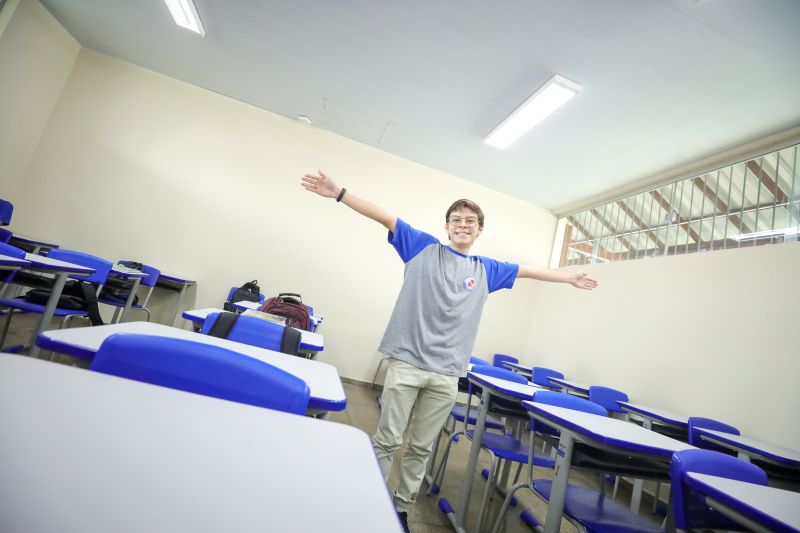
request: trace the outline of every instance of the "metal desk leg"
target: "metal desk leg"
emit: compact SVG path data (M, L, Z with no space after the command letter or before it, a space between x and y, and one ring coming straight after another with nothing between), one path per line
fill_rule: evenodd
M169 325L174 326L174 322L177 317L181 302L185 291L188 286L184 283L181 288L176 305L174 310L173 317L171 320Z
M122 322L126 315L133 305L133 301L136 295L137 290L141 280L141 278L135 278L127 300L124 308L120 314L117 323Z
M562 519L571 462L571 458L574 446L574 438L562 430L558 446L558 451L556 459L554 480L552 485L544 529L544 533L559 533Z
M485 431L485 423L487 415L489 402L491 395L488 390L484 388L475 427L469 455L465 472L465 478L460 490L459 495L458 509L454 511L447 500L444 498L439 499L439 506L442 511L446 513L451 524L458 533L465 533L465 521L477 464L482 438Z
M67 277L67 273L58 273L55 278L54 284L51 290L44 312L41 317L38 325L33 332L30 341L31 348L29 353L33 357L39 357L40 349L36 344L37 337L49 324L52 318Z
M644 481L641 479L635 479L633 483L632 493L631 497L630 510L634 513L638 514L640 507L643 490L643 485ZM642 427L648 430L652 430L652 420L642 416Z

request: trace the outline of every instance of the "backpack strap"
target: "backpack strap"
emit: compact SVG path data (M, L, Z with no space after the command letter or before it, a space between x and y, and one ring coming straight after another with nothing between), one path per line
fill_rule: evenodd
M87 314L93 326L104 325L99 312L96 290L93 285L87 282L79 281L78 285L86 304L86 308Z
M227 338L230 332L237 321L240 315L228 312L224 312L219 314L215 322L208 333L209 336L221 338Z
M294 355L298 354L301 335L300 331L292 327L286 326L284 329L283 335L281 341L281 346L280 351L287 354Z

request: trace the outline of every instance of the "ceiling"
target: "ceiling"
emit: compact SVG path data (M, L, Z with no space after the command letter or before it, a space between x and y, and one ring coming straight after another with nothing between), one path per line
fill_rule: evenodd
M501 2L469 0L339 0L194 0L206 31L204 38L175 26L163 0L41 0L45 6L83 46L288 117L308 116L314 125L542 207L557 208L800 124L800 0L508 0ZM481 142L496 125L556 72L582 85L582 93L508 148L500 151Z

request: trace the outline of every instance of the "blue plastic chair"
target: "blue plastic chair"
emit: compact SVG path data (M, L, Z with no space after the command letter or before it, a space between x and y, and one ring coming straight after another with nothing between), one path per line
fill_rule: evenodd
M701 428L709 429L736 435L740 435L740 431L735 427L710 418L698 417L690 417L688 420L688 443L694 446L705 449L712 450L730 455L736 453L731 450L702 439L696 429Z
M624 414L624 412L617 402L622 401L626 402L629 400L628 395L621 391L611 388L599 386L589 386L589 401L603 406L609 413L617 413Z
M452 408L448 419L440 431L434 444L426 468L425 481L429 484L428 495L433 494L438 494L440 489L438 484L434 482L434 475L436 459L441 438L446 435L452 436L457 443L460 433L455 435L453 434L458 423L464 423L466 418L467 424L475 425L478 415L478 409L470 407L466 405L456 405ZM504 425L503 421L487 414L486 423L486 429L504 430ZM492 366L489 362L483 359L471 355L470 362L473 366ZM465 377L459 379L458 387L460 392L469 392L469 382Z
M532 373L531 382L537 385L553 390L561 390L562 387L551 383L548 378L552 377L564 379L564 374L555 370L543 367L532 367Z
M13 232L10 231L3 228L0 228L0 243L8 243L13 235Z
M522 465L528 462L529 450L529 441L502 433L485 432L481 440L481 449L489 453L491 460L490 467L481 473L487 480L487 487L484 496L484 502L479 513L477 530L481 529L484 513L487 508L487 500L494 491L494 481L504 461L516 462L520 465L515 476L515 483L520 474ZM507 369L491 366L475 366L472 372L495 377L522 384L528 384L528 380L523 376ZM521 416L527 419L527 415L521 408L517 402L494 398L489 408L491 412L505 416L517 417ZM455 438L451 438L445 451L444 458L434 479L435 487L441 487L451 446ZM551 468L555 462L550 457L534 454L534 464ZM464 429L453 436L464 434L471 441L474 437L474 430L470 429L464 423ZM467 402L471 402L472 395L482 393L481 388L475 385L471 385Z
M492 366L504 368L503 365L504 362L519 363L518 359L512 356L501 354L494 354Z
M95 269L94 273L88 276L68 276L71 278L87 282L95 286L98 295L107 278L112 266L111 262L99 257L81 252L62 249L51 249L48 253L49 258L76 264ZM32 313L43 314L46 306L26 301L23 297L0 299L0 306ZM66 327L71 319L75 317L89 318L85 310L68 309L56 307L52 317L62 317L61 329ZM0 347L4 344L7 332L13 313L9 313L4 324L2 336L0 336Z
M564 516L577 527L579 531L587 531L591 533L665 533L662 529L643 517L633 513L626 507L610 498L606 497L604 493L590 488L568 485L564 506ZM542 391L535 393L533 402L573 409L599 416L608 416L608 411L602 406L586 399L553 391ZM532 465L529 469L529 478L527 482L516 484L509 490L494 527L494 532L498 529L503 520L510 501L515 491L523 487L528 487L543 501L548 502L552 488L552 481L545 479L533 479L533 470ZM536 433L558 435L556 429L534 420L534 429ZM524 511L520 518L528 525L535 526L539 524L530 512Z
M146 321L150 322L151 316L151 312L147 306L147 304L160 275L160 270L150 266L143 264L141 271L147 275L141 279L139 285L144 286L149 288L146 296L143 302L133 304L130 310L141 310L145 312L147 316ZM112 323L116 323L119 311L124 308L125 304L120 302L102 299L98 302L116 307ZM120 261L121 264L127 261ZM120 321L123 318L119 317Z
M706 474L767 486L767 475L762 469L755 465L712 450L681 450L673 455L670 466L671 490L671 498L676 528L686 531L697 529L741 530L741 526L708 507L704 498L692 491L685 483L685 475L690 472Z
M226 337L229 340L275 351L282 351L291 355L297 355L299 348L299 336L298 345L282 350L283 339L286 329L284 325L250 316L240 315ZM209 334L217 320L222 313L214 312L207 316L200 331L201 334Z
M310 394L308 385L300 378L259 360L216 346L181 339L121 333L108 337L95 355L90 368L95 371L165 387L246 404L303 415L307 410Z
M581 411L601 416L607 416L607 410L603 407L588 400L577 396L563 394L559 392L542 390L535 393L533 398L534 402L548 405L552 405ZM549 486L545 484L539 488L540 480L533 481L533 466L554 467L554 461L547 456L547 461L542 460L538 461L534 455L534 462L529 462L526 455L524 462L529 465L529 480L519 483L515 482L508 491L493 529L495 532L501 526L506 511L514 498L514 493L521 488L527 487L546 501L549 496ZM530 427L531 431L531 441L529 445L531 450L535 447L533 440L536 433L543 435L558 436L559 432L546 424L531 419ZM490 477L490 481L487 485L484 497L484 506L488 505L491 494L495 491L494 478ZM541 495L542 491L547 491L547 496ZM526 517L533 518L530 514L526 512Z
M10 223L13 213L13 204L9 201L0 199L0 225L7 225Z

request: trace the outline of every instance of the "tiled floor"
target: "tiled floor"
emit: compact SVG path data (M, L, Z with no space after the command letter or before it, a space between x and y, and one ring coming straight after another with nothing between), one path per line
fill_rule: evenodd
M441 493L437 496L426 496L427 485L423 483L420 496L409 512L409 523L414 533L441 533L453 531L446 517L439 509L437 503L438 497L445 496L453 506L457 506L458 494L465 471L470 442L463 439L453 445ZM345 389L348 399L347 409L340 413L332 413L330 419L357 427L369 434L373 434L377 425L379 410L376 398L379 392L363 386L345 383ZM521 510L528 509L543 524L545 519L547 506L527 489L521 489L516 494L520 503L516 508L510 508L506 515L505 528L500 530L509 533L531 531L519 518ZM467 522L469 530L473 532L485 485L485 479L476 475L474 483ZM574 472L571 476L571 482L587 486L599 487L599 477L581 472ZM494 499L489 518L491 522L484 526L484 531L490 531L504 499L498 495ZM536 477L552 479L552 469L536 468ZM489 455L481 452L478 470L489 466ZM560 530L564 533L574 533L577 529L565 520ZM396 462L388 486L393 486L398 464ZM621 491L620 501L627 503L629 497L627 491ZM443 453L446 443L443 439L440 445L440 449ZM398 453L398 458L402 453L402 448ZM524 469L520 479L524 479ZM515 466L511 475L517 470Z

